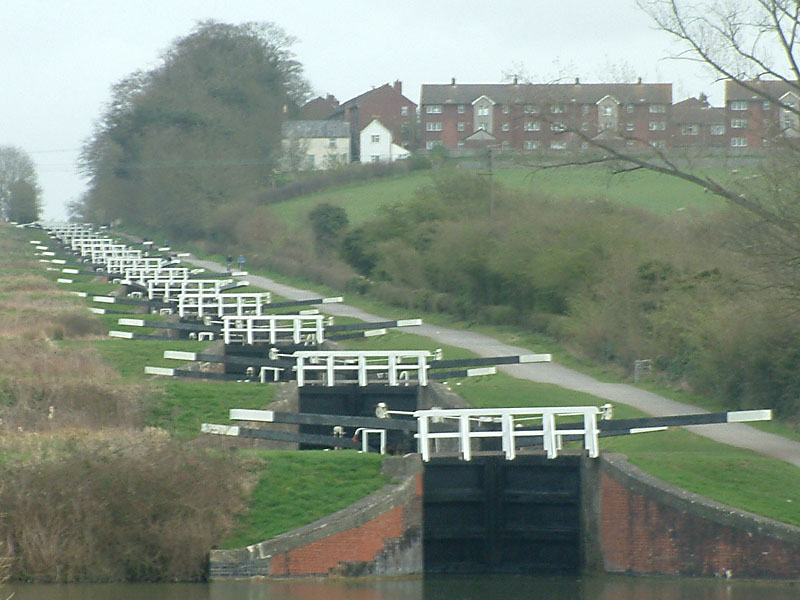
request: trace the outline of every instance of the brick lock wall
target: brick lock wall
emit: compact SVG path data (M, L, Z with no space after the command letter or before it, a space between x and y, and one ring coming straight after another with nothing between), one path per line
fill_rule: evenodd
M792 527L727 507L701 497L664 484L661 488L635 484L633 479L605 464L600 476L601 507L599 517L599 536L604 570L608 572L692 576L732 576L738 578L797 578L800 574L800 528Z
M282 554L273 557L270 567L270 576L294 576L327 574L341 563L360 562L368 562L374 560L383 549L386 539L398 539L402 537L405 530L404 507L398 506L365 524Z
M420 460L416 457L406 458L397 457L384 461L384 471L394 477L404 477L400 483L391 485L345 509L309 525L246 548L234 550L216 550L211 552L210 575L212 579L235 577L273 576L277 577L323 575L409 575L422 573L421 507L422 481Z

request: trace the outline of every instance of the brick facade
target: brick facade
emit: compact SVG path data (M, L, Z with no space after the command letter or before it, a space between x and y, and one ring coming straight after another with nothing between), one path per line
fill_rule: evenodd
M428 150L437 144L455 150L466 146L468 138L476 131L482 129L494 136L500 148L512 150L578 150L589 145L585 140L570 131L579 131L588 138L624 146L668 145L672 102L672 86L664 83L606 84L581 83L577 79L574 84L459 84L453 79L449 85L428 84L422 85L420 105L421 142Z
M620 457L604 457L599 478L600 510L598 528L603 571L619 573L750 578L797 578L800 574L800 529L728 507L657 480L633 467Z
M394 143L404 147L411 147L415 128L416 114L416 104L402 94L402 85L401 81L395 81L393 85L385 84L342 103L337 111L328 118L343 120L349 122L351 126L352 141L352 155L354 159L360 158L360 131L376 118L391 131Z

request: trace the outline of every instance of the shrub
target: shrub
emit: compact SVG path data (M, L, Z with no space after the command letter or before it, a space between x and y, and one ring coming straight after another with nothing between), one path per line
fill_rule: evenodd
M164 432L151 430L143 432L115 431L106 436L77 436L44 440L38 448L29 443L18 456L0 464L0 481L14 481L14 486L0 486L0 505L5 510L0 517L0 538L9 542L13 561L11 576L39 581L191 581L205 578L208 552L232 526L233 515L242 509L246 486L241 467L233 457L196 450L173 443Z

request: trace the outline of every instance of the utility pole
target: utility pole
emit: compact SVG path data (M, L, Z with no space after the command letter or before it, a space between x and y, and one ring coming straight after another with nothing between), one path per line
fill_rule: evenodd
M487 147L488 161L489 187L489 216L491 221L493 219L494 205L494 183L493 174L492 151L492 147Z

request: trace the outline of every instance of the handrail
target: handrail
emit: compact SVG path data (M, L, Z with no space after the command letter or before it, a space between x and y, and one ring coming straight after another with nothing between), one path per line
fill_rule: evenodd
M564 435L582 435L584 439L584 447L590 457L596 458L599 454L597 416L601 411L597 407L591 406L565 407L508 408L490 409L431 409L415 411L414 415L418 420L418 433L414 435L418 440L418 446L424 462L430 460L431 454L430 442L443 439L455 439L459 441L459 450L462 460L471 461L472 453L472 440L484 438L500 438L506 459L511 460L516 457L516 439L526 437L541 437L548 458L556 458ZM430 424L443 419L454 420L458 423L457 431L431 431ZM471 423L476 419L500 424L500 430L474 430ZM557 418L583 416L583 425L578 427L573 420L559 429ZM525 426L525 422L533 416L540 416L542 428L533 429Z

